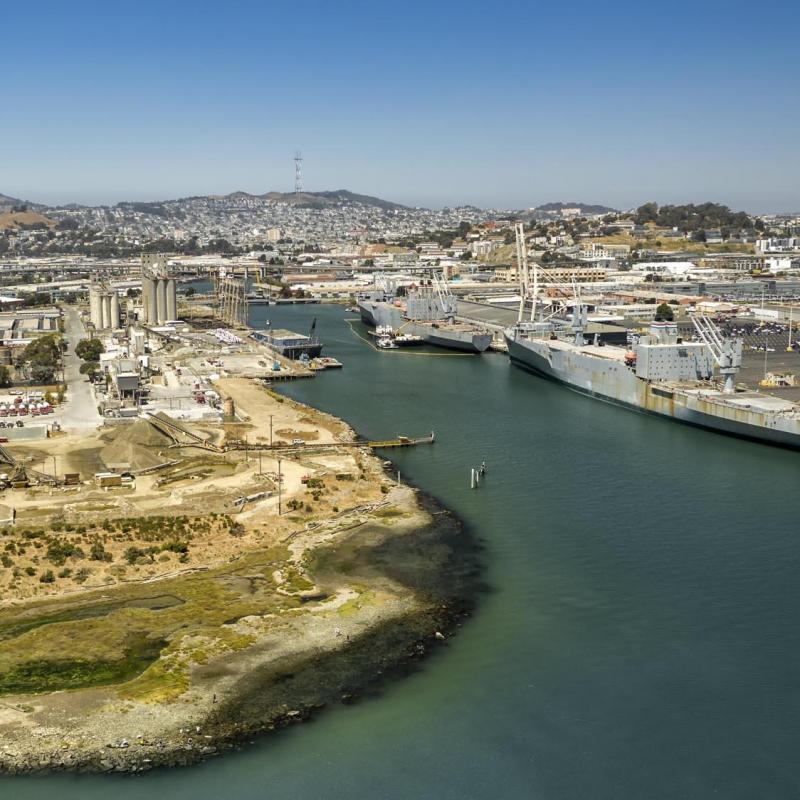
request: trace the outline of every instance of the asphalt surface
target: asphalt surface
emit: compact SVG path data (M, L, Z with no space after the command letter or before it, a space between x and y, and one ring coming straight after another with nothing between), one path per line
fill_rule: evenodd
M63 357L65 379L67 386L66 400L59 410L59 419L63 429L67 431L78 431L97 428L103 421L97 410L97 401L93 387L87 378L79 372L81 362L75 353L75 348L78 342L87 337L86 331L77 309L73 307L67 307L65 315L65 335L68 341L68 348Z

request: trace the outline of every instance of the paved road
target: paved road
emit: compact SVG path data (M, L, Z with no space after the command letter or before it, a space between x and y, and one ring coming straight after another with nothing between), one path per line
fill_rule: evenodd
M103 421L97 410L97 401L93 387L86 377L79 372L81 362L75 353L75 347L80 340L86 338L86 332L77 309L73 307L67 307L65 318L65 334L69 344L68 349L64 356L64 372L68 389L66 401L60 410L59 418L63 429L67 431L78 431L97 428Z

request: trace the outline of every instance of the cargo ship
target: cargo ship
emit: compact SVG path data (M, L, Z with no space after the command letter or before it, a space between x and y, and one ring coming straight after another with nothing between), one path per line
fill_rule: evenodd
M800 448L800 405L773 395L748 390L736 385L734 380L742 361L742 340L725 338L708 317L698 315L692 318L698 335L698 341L684 341L678 336L675 322L653 322L648 333L627 347L584 341L586 309L578 306L573 313L572 324L568 328L553 321L519 323L504 332L512 364L543 377L556 381L580 393L627 408L667 418L733 436L790 448Z
M435 278L410 291L404 302L402 298L395 299L394 292L388 287L381 288L359 299L358 305L362 321L371 326L385 326L394 330L396 335L405 335L421 338L425 343L463 352L482 353L488 348L492 340L492 334L478 329L468 324L456 321L457 298L440 282Z

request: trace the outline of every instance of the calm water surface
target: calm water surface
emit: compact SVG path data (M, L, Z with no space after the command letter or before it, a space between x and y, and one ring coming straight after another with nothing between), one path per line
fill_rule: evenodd
M473 619L417 673L392 685L377 698L325 713L315 722L260 740L246 750L188 769L156 772L142 777L62 776L0 779L0 798L165 798L553 798L790 798L800 792L800 625L800 559L798 555L798 454L737 441L591 401L510 367L504 355L464 356L377 352L355 335L365 330L339 307L257 309L253 317L305 332L315 315L328 353L343 360L346 368L289 386L288 394L345 418L367 437L437 432L437 444L394 454L401 473L451 507L486 544L490 590ZM487 461L487 483L478 491L469 490L469 467Z

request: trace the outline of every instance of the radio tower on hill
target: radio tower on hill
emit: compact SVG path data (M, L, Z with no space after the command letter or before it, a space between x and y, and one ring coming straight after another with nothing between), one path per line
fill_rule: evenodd
M302 155L301 151L297 150L294 157L295 169L295 193L297 194L302 193L303 189L302 172Z

